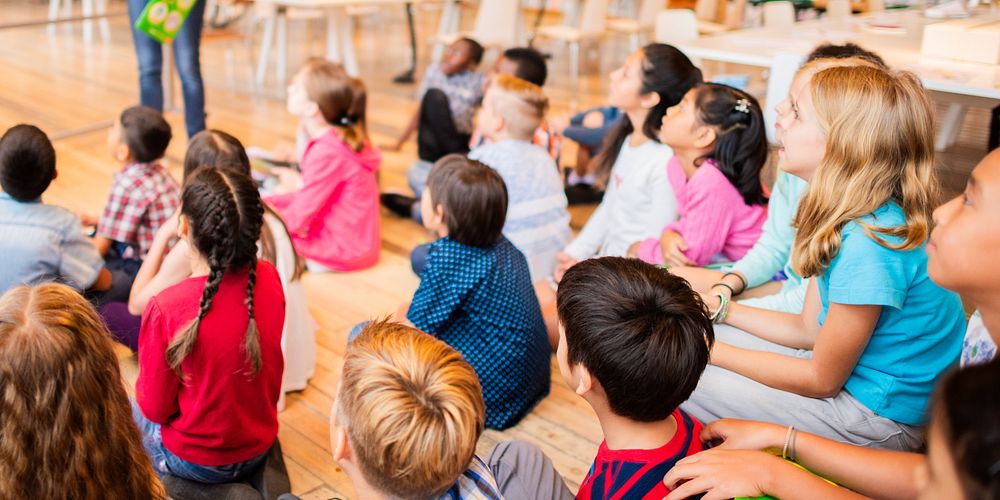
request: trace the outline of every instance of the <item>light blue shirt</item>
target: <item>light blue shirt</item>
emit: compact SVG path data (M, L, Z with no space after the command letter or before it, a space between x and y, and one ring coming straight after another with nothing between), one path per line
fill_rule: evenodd
M508 208L503 233L524 255L528 262L532 282L544 279L553 273L557 255L570 241L570 219L562 180L555 162L545 150L527 141L507 140L480 146L471 151L468 156L496 170L504 180L508 193Z
M764 224L761 236L757 242L744 256L732 266L732 270L737 271L744 275L748 282L748 287L756 287L769 281L780 271L784 270L787 279L782 288L782 292L790 291L803 281L791 268L790 257L796 231L792 226L792 220L797 211L799 203L808 186L803 179L779 170L768 204L768 217Z
M81 291L93 285L104 266L104 261L94 246L83 233L80 222L73 213L61 207L45 204L40 201L20 202L5 193L0 193L0 254L4 262L0 269L0 293L20 284L34 284L52 281L61 282Z
M924 422L929 397L940 375L958 362L965 330L965 316L959 296L940 287L931 281L927 273L927 256L924 245L909 251L894 250L883 246L867 235L860 225L853 221L843 227L840 251L817 281L822 305L818 323L823 324L830 303L883 306L870 340L844 386L847 391L876 414L909 425L918 425ZM903 224L905 219L901 208L891 201L860 220L875 227L891 227ZM897 245L902 238L879 235L886 241Z

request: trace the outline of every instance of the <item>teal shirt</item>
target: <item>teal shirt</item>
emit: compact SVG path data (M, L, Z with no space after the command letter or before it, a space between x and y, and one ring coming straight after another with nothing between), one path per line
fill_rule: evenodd
M799 202L808 186L803 179L779 170L768 204L768 217L764 224L761 236L747 254L732 266L732 270L740 272L746 277L749 287L756 287L769 281L780 271L784 270L788 279L783 285L782 291L789 290L799 285L802 280L791 268L790 256L796 230L792 226L792 220L797 211Z
M868 343L844 387L848 392L876 414L904 424L917 425L924 423L928 399L941 374L957 363L961 352L965 326L965 317L960 298L931 281L927 273L927 256L924 245L909 251L892 250L881 245L867 235L861 226L853 221L843 227L841 249L817 281L822 305L818 323L823 324L830 303L857 305L881 305L882 311ZM891 201L860 220L877 227L899 226L905 221L902 209ZM888 242L899 243L902 239L882 236Z

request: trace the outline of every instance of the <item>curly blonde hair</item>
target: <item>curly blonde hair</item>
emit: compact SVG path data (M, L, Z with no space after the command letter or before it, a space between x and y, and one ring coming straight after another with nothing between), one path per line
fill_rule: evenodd
M0 459L0 498L145 499L167 498L142 445L141 435L132 418L130 406L108 332L93 307L76 292L64 285L45 284L34 287L22 286L11 289L0 298Z
M820 275L840 250L841 231L848 222L856 221L872 239L884 247L899 250L911 250L925 243L932 226L932 211L937 204L939 195L934 170L933 107L918 78L910 72L896 72L872 67L849 66L824 69L814 75L810 83L811 95L821 127L827 134L825 153L807 192L800 203L793 224L797 229L792 254L793 269L803 277ZM903 211L905 222L900 226L881 227L857 221L890 201L896 202ZM899 238L899 243L893 243L885 237Z

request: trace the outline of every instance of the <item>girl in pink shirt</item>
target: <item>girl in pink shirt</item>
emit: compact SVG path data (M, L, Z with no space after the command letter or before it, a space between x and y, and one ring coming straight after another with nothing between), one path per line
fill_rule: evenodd
M630 254L648 262L672 266L693 265L702 266L719 259L734 261L742 257L759 238L766 215L766 200L759 174L767 159L767 146L761 109L756 100L744 92L725 85L706 83L692 88L677 106L670 108L663 119L659 136L661 141L673 149L674 155L667 165L667 176L677 200L679 219L665 227L659 239L650 239L631 245Z
M307 62L288 88L288 110L301 118L301 127L308 139L301 161L301 173L288 169L276 169L280 180L274 195L266 197L265 201L284 221L291 235L295 250L306 259L311 270L353 271L373 266L378 260L380 244L378 188L376 174L381 158L380 153L369 144L365 126L366 93L363 83L349 76L339 65L321 60Z

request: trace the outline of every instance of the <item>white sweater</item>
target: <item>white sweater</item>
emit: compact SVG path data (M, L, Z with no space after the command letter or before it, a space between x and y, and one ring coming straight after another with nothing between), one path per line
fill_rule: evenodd
M662 228L677 219L677 203L667 176L667 163L673 154L671 148L651 139L636 147L631 147L627 139L622 146L611 173L603 200L576 239L564 251L577 260L598 256L625 256L630 245L647 238L659 237Z

